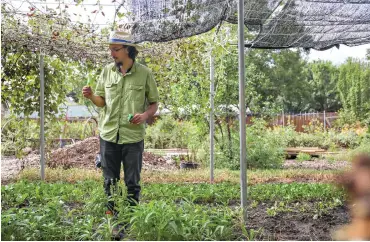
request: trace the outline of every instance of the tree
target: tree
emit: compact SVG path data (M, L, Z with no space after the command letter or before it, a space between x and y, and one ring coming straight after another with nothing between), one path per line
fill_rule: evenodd
M311 94L310 109L317 111L338 111L341 107L338 90L337 89L338 72L336 67L329 61L316 61L309 64L308 67L308 81L310 85L311 90Z
M370 63L365 62L357 59L348 58L346 62L339 67L338 89L340 96L344 111L349 112L355 117L359 120L363 120L369 118L370 112Z
M307 110L309 107L309 87L308 82L306 78L306 61L302 57L301 50L280 50L272 53L272 70L270 71L271 75L270 79L274 84L274 93L278 101L282 103L284 111L289 112L299 112Z

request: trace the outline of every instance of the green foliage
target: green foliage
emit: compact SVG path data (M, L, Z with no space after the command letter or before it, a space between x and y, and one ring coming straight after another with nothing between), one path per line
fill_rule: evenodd
M297 156L297 160L300 162L307 161L311 159L311 156L309 154L300 152Z
M148 148L157 149L180 148L189 149L189 158L193 161L204 163L208 162L209 150L209 140L207 134L207 129L203 128L203 123L197 123L192 120L187 121L185 120L180 121L175 119L169 115L165 115L155 121L155 123L147 127L146 131L145 142L145 147Z
M306 79L306 72L305 68L306 62L302 59L302 54L299 50L295 51L291 50L280 50L272 53L272 61L274 65L270 73L273 77L271 78L273 83L275 84L275 95L277 96L277 100L283 104L283 110L291 112L299 112L303 110L307 110L307 100L309 96L309 85Z
M282 139L282 143L284 147L318 147L324 149L339 150L337 149L348 148L353 149L360 145L364 136L356 133L355 130L340 130L330 129L325 132L321 129L311 129L310 127L306 127L306 130L311 130L306 133L300 132L296 132L292 126L287 126L285 127L277 127L272 130L273 135L278 136Z
M39 112L40 108L40 104L39 100L40 94L40 88L39 55L30 52L24 49L21 49L14 53L4 45L2 49L3 56L2 61L2 103L7 103L10 108L15 114L20 115L28 116L35 112ZM58 105L64 101L67 90L65 85L60 85L62 79L65 77L67 64L55 57L51 57L45 56L45 109L45 116L52 119L58 111Z
M161 94L161 101L163 106L171 110L173 114L180 116L184 112L189 116L196 116L201 118L209 114L209 64L210 54L214 56L215 70L215 101L216 112L220 112L220 108L238 104L238 68L236 64L238 60L237 49L229 44L238 38L232 33L233 26L223 24L218 34L213 30L207 33L189 38L172 41L162 45L157 43L154 47L155 53L150 52L142 58L153 71ZM305 82L304 69L305 60L303 60L300 52L292 51L265 51L251 50L246 57L246 61L245 102L249 109L255 112L271 115L272 112L276 112L285 104L288 111L298 110L305 100L308 92L301 87L309 86L301 83ZM290 94L289 98L281 96ZM152 45L148 44L148 49L151 49ZM283 100L277 103L276 99Z
M190 143L197 138L197 132L198 128L195 124L189 121L180 121L176 120L170 116L165 116L165 115L158 119L157 119L153 125L147 127L146 131L145 144L146 148L166 149L167 148L188 148Z
M198 205L184 201L180 206L174 206L173 204L162 201L152 201L142 206L138 207L131 220L132 225L131 232L137 240L164 240L168 241L201 240L226 240L232 237L232 217L229 209L215 207L205 210L203 206Z
M285 155L283 150L284 146L280 137L273 134L270 130L265 127L266 123L262 120L255 119L253 125L247 127L246 132L247 161L247 168L281 168ZM228 144L229 140L222 140L222 136L216 144L217 149L216 152L219 151L220 156L216 156L217 161L216 163L216 167L228 168L234 170L239 169L240 165L239 152L239 131L236 127L231 130L232 141Z
M309 201L312 199L318 199L323 201L336 199L343 200L344 194L342 190L336 188L329 184L319 184L309 183L307 184L294 183L290 184L264 184L258 185L251 187L250 191L250 195L254 200L261 201L292 201L296 200L305 201Z
M23 148L29 147L36 150L39 146L40 132L40 126L37 120L35 120L24 118L18 118L13 115L4 119L1 134L2 145L1 150L1 154L6 156L11 155L16 155L19 159L24 155ZM69 122L62 120L59 121L55 120L52 122L47 122L45 126L45 130L46 150L51 150L59 147L59 144L54 142L54 139L62 138L79 139L84 139L92 136L97 129L96 124L92 122Z
M339 69L338 89L340 94L340 98L343 105L343 109L347 112L351 114L359 120L363 120L369 118L370 108L370 89L368 88L370 85L370 64L367 62L350 58L349 58L346 63L341 65Z
M25 119L19 119L11 115L9 118L3 120L2 128L1 133L1 142L2 140L1 149L1 154L6 156L11 155L16 155L18 158L24 156L23 148L28 147L35 148L35 144L29 139L34 139L39 137L39 125L35 122Z
M2 132L2 140L4 145L2 148L2 154L14 154L21 158L22 154L22 149L26 147L33 147L39 144L31 143L28 139L37 139L41 130L35 121L31 121L28 117L34 113L39 113L40 109L40 103L39 99L40 95L40 55L29 51L25 48L14 49L12 45L2 46L2 95L1 102L9 108L10 116L2 120L4 124L7 123ZM60 105L66 101L66 94L75 94L74 97L81 102L87 101L82 98L81 90L86 81L86 74L90 73L91 78L95 81L97 70L91 71L93 67L91 64L84 64L66 60L62 60L56 56L44 56L45 104L44 103L45 119L45 130L46 140L49 144L52 138L59 138L62 133L63 124L59 121L57 116L62 117L64 112ZM74 130L73 134L63 138L82 138L86 137L86 130L80 129ZM80 134L80 137L75 137L76 134ZM91 81L94 87L95 82ZM85 103L91 105L89 101Z
M336 111L340 109L339 93L336 87L337 84L338 74L337 68L329 61L315 61L315 62L308 64L308 79L310 84L311 90L311 96L312 100L310 104L311 109L318 111Z
M252 112L269 116L282 110L290 112L315 111L338 111L346 101L342 98L348 95L342 92L350 91L356 93L362 92L361 102L357 105L363 107L362 116L366 116L366 99L366 88L360 89L359 82L363 88L368 80L367 68L365 64L360 64L364 66L355 72L355 64L343 64L338 68L329 62L319 61L307 63L302 52L294 50L250 50L246 56L246 105ZM209 62L210 54L214 55L215 71L215 104L217 116L221 116L221 107L238 106L238 87L237 50L228 44L236 39L236 35L232 32L233 26L226 24L220 28L218 36L214 31L187 39L183 39L160 45L158 55L149 54L144 58L149 67L153 69L163 97L163 104L178 116L183 109L190 116L203 117L208 114L209 84ZM363 119L358 112L355 117ZM363 81L357 82L353 81L359 78ZM343 82L348 84L343 88ZM353 70L356 74L350 74ZM346 68L346 65L353 67Z
M2 63L3 67L2 72L2 103L6 103L9 107L12 113L19 115L29 116L34 112L39 112L40 108L39 95L40 97L40 79L39 54L32 53L23 48L15 52L9 47L6 46L1 48L3 53ZM91 79L92 87L94 87L99 69L87 63L84 64L71 61L63 61L55 56L44 56L45 104L45 114L48 120L54 119L59 110L59 105L65 102L65 95L74 91L78 100L85 101L82 97L81 90L86 83L88 72Z
M233 226L233 213L230 209L219 207L211 208L189 202L182 201L180 206L173 203L173 198L159 201L157 196L152 202L142 204L135 209L130 211L122 200L116 202L122 206L118 208L121 212L116 221L104 216L105 196L102 188L97 182L87 181L75 184L61 183L49 184L40 182L32 183L22 181L18 183L2 187L2 238L8 240L110 240L111 230L116 223L131 222L132 226L128 236L137 240L227 240L235 238L232 232Z
M247 167L252 168L281 168L285 157L284 148L282 142L281 137L273 135L271 131L266 128L266 124L264 121L255 119L254 124L246 129L247 137Z
M359 146L365 137L363 134L357 134L354 129L338 131L330 128L326 133L320 128L312 126L306 127L309 133L302 133L296 132L292 126L268 128L266 126L266 122L260 119L254 119L252 125L248 126L246 130L247 138L247 168L280 168L285 158L284 148L289 147L317 147L333 151L345 148L353 149ZM193 158L207 166L209 159L209 139L208 130L201 127L202 123L195 124L188 121L176 121L169 117L164 117L148 128L146 139L147 147L154 148L190 148ZM218 168L228 168L234 170L238 170L240 166L239 151L239 131L236 119L226 122L216 121L215 146L215 166Z
M238 199L240 195L240 189L237 184L224 183L215 185L205 184L195 184L190 187L179 184L146 184L147 189L144 190L142 194L142 198L149 201L154 199L159 199L159 197L163 200L172 200L177 202L186 201L194 203L210 203L221 204L225 206L232 200Z
M143 192L143 199L148 200L158 199L180 201L184 200L196 203L213 203L225 205L240 198L240 184L223 183L215 185L207 184L195 184L190 187L179 184L149 184L145 185L146 188ZM342 199L344 195L344 191L336 189L331 184L308 184L292 183L290 184L260 184L251 186L248 190L248 199L258 201L296 201L294 200L309 201L312 199L316 199L324 201L335 199Z
M338 118L339 119L335 120L335 126L338 127L342 127L346 125L353 125L357 123L358 122L358 118L356 116L353 111L346 109L340 109L338 113Z
M288 143L288 147L317 147L326 148L325 145L324 140L324 136L319 134L320 133L295 133L295 136L291 137Z
M345 148L349 148L353 149L360 145L362 137L360 135L356 134L356 132L352 130L351 130L347 132L343 132L335 134L332 133L332 137L331 135L332 140L337 146Z
M144 184L142 194L141 205L131 210L123 201L123 197L115 196L120 213L116 220L104 215L106 198L101 185L102 181L85 180L73 184L59 182L55 183L35 182L22 181L1 187L1 206L2 210L1 219L1 235L3 240L110 240L112 228L118 223L132 222L132 226L127 235L127 240L238 240L240 236L256 236L246 231L240 232L240 221L234 218L240 217L240 213L228 207L229 203L234 203L240 199L240 185L228 183L210 184ZM317 209L321 210L328 207L341 205L338 201L344 201L344 191L336 188L329 184L308 184L293 183L289 184L263 184L250 186L248 190L248 198L255 203L277 201L270 213L276 213L288 209L291 203L297 204L297 199L302 203L312 201L317 201Z
M366 154L370 155L370 137L367 137L369 138L363 140L363 141L356 149L352 150L349 154L349 160L352 160L356 155L361 154Z
M15 184L2 187L2 220L2 238L6 240L92 240L93 224L97 222L99 218L93 216L87 212L82 216L83 209L83 205L82 201L88 197L82 188L93 190L92 183L87 182L76 186L81 188L79 190L74 185L70 184L56 183L57 184L38 183L34 184L25 182L21 182Z

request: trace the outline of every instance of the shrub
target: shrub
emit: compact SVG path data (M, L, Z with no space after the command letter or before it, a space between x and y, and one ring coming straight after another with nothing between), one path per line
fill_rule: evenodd
M264 120L256 119L253 124L246 129L246 159L248 168L281 168L285 156L283 142L280 136L275 135L270 129L266 128L266 124ZM232 131L232 136L231 145L227 145L223 144L223 150L221 147L219 142L217 146L217 150L220 154L216 156L217 162L215 167L222 168L228 168L236 170L240 168L239 149L239 132L236 126Z
M364 153L370 155L370 141L368 140L364 140L364 141L360 146L353 150L349 153L349 160L352 160L354 157L355 156L361 153Z
M178 148L189 149L190 153L190 158L194 161L200 162L201 163L208 162L209 152L209 137L208 130L205 136L204 132L205 129L202 124L197 124L192 121L182 121L176 120L170 116L163 116L152 125L147 127L146 131L145 142L145 148L163 149L172 148Z
M1 154L5 156L14 155L20 158L25 155L22 150L26 147L30 147L35 148L35 143L29 140L32 138L39 138L39 127L36 122L30 120L18 118L14 116L10 116L9 118L4 119L3 126L2 124L1 139L2 143Z
M297 160L301 162L310 160L311 158L311 156L309 154L300 152L297 156Z
M145 143L145 147L148 148L166 149L167 148L188 148L188 144L194 139L197 134L197 126L189 121L180 121L176 120L170 116L163 116L152 125L147 127L146 132Z

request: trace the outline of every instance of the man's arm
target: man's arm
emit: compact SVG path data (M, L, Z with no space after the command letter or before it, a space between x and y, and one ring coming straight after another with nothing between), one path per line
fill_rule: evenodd
M141 114L135 114L132 120L131 119L131 123L138 124L144 123L144 122L155 114L158 108L158 103L156 102L152 103L150 103L150 104L145 112Z
M156 101L155 103L151 103L148 107L146 111L144 113L148 114L147 115L147 119L153 116L154 116L154 115L158 109L158 104Z
M84 88L83 86L82 92L84 97L89 99L98 107L104 107L105 105L105 99L102 97L94 94L90 86L85 86Z
M156 112L158 108L158 104L159 98L157 87L153 77L153 73L150 73L147 78L147 80L145 88L145 95L149 104L148 108L147 109L144 113L140 114L135 114L132 120L131 119L131 123L138 124L144 123L147 119L153 116Z
M103 97L95 95L91 95L93 96L89 99L98 107L104 107L105 105L105 99Z

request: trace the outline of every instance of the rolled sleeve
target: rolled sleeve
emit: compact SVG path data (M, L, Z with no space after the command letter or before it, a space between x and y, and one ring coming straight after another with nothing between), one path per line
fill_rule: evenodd
M149 103L155 103L159 101L159 96L157 86L152 73L149 73L146 84L146 97Z

